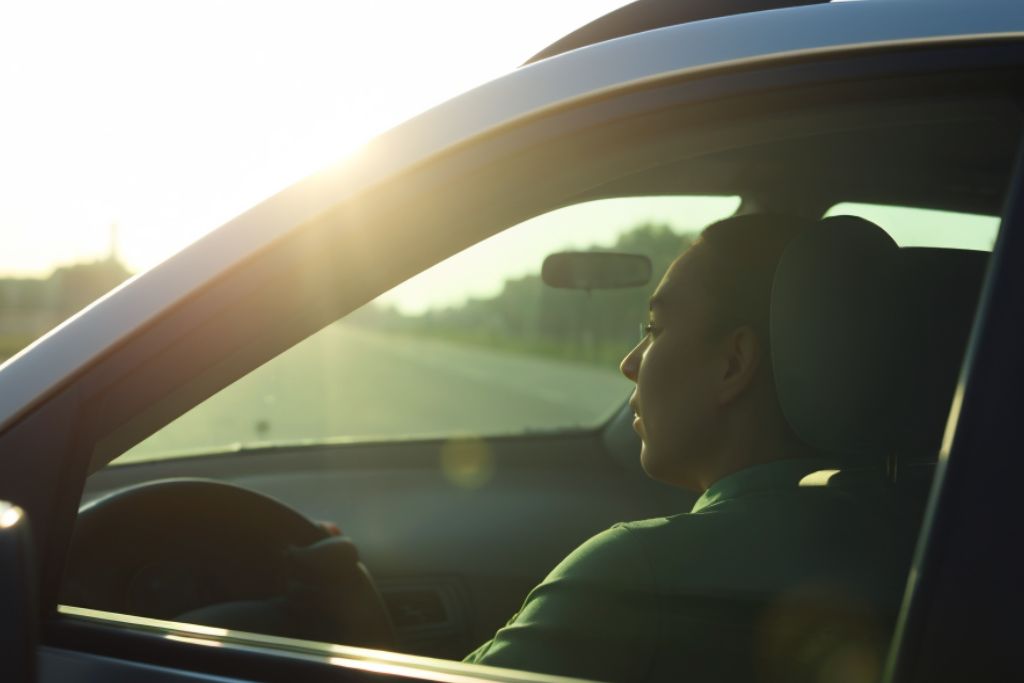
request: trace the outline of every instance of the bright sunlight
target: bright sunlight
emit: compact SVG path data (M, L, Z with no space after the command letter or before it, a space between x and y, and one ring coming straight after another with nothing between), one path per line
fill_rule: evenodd
M146 269L278 190L351 152L372 136L433 105L510 70L553 40L619 5L625 0L521 1L507 5L449 0L409 2L206 2L138 3L128 1L5 3L0 10L0 84L6 104L0 127L0 221L6 245L0 254L0 277L45 277L56 267L116 257L131 272Z

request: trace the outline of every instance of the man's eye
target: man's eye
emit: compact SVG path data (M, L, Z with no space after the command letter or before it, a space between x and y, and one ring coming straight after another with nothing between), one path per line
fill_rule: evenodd
M650 321L646 321L640 324L640 336L642 340L650 336L652 337L656 335L658 331L658 329L654 323Z

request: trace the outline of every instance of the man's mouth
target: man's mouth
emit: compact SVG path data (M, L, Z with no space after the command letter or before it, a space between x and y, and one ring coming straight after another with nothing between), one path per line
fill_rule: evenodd
M634 412L634 419L632 424L633 428L637 433L642 435L642 430L643 426L641 417L638 413Z
M627 402L634 415L634 419L632 424L633 428L637 433L642 435L642 420L640 416L639 409L637 404L635 395Z

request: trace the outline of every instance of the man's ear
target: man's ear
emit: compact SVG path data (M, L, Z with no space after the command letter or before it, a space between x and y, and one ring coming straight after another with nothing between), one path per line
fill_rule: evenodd
M751 327L746 325L739 327L728 333L723 341L723 372L721 377L719 393L720 404L729 404L743 394L752 384L761 361L761 348L759 340Z

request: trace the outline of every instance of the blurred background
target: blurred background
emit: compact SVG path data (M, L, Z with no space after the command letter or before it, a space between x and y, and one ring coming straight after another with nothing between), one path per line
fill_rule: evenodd
M152 266L244 210L312 172L358 150L368 139L421 111L509 71L559 37L622 4L626 0L522 0L506 5L451 0L334 2L45 2L0 4L0 217L0 362L126 278Z

